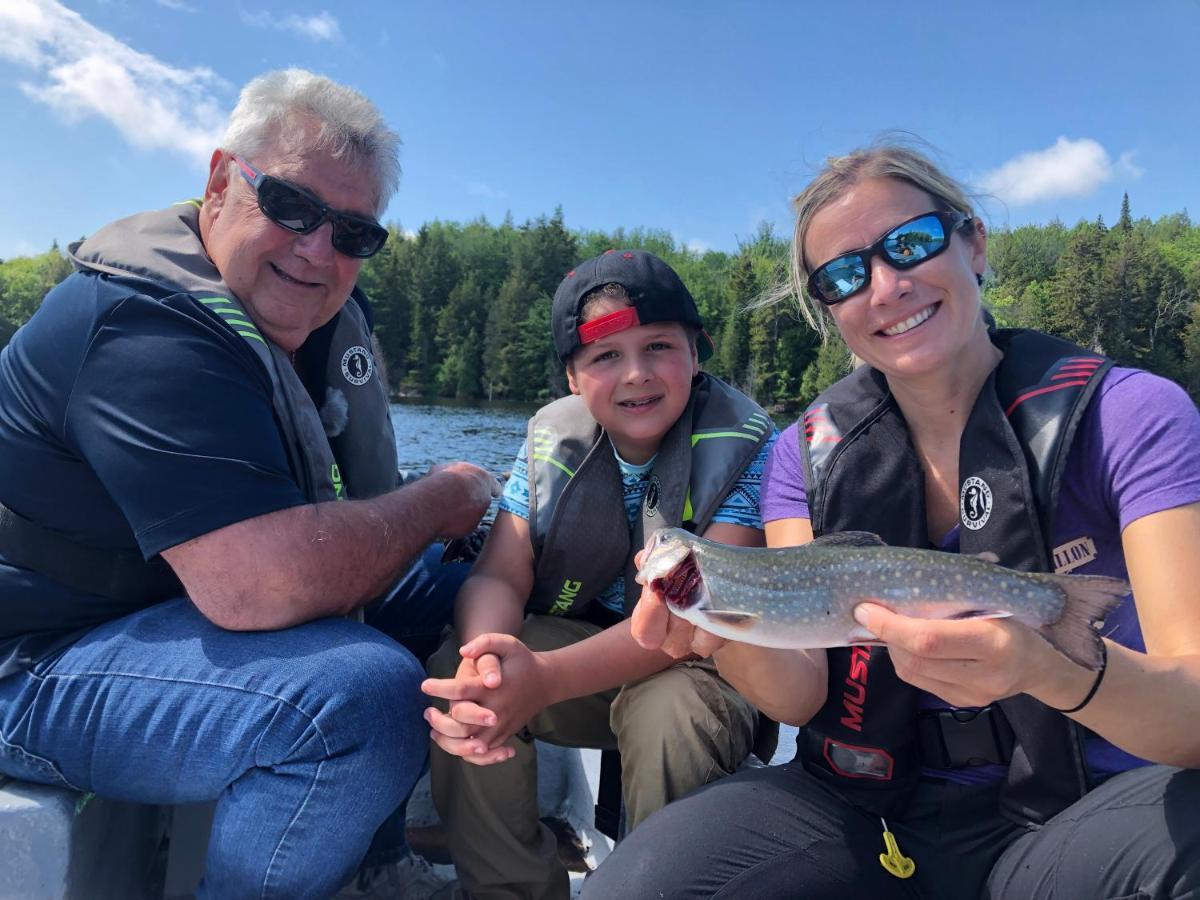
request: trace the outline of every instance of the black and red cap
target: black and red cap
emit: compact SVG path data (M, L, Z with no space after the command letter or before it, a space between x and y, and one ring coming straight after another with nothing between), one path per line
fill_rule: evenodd
M555 292L552 309L552 324L555 350L564 364L580 346L637 325L663 321L676 321L700 329L697 346L699 360L706 360L713 354L714 346L704 327L694 299L676 272L659 257L642 250L611 250L580 264L564 278ZM617 283L624 287L633 305L585 323L579 322L583 298L590 292L608 283Z

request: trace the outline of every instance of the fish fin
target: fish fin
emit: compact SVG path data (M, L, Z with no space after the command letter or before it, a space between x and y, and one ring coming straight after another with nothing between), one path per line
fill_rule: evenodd
M886 546L885 542L876 534L864 531L846 531L827 534L816 538L810 543L814 546Z
M749 629L761 622L761 615L754 613L725 610L704 609L698 612L703 616L716 623L737 629Z
M973 609L957 612L947 617L948 620L961 620L984 619L1005 618L1013 616L1010 611L1000 610Z
M1039 627L1039 633L1060 652L1079 665L1098 671L1102 663L1102 655L1100 631L1105 620L1130 592L1130 586L1126 581L1105 576L1089 575L1048 575L1042 576L1064 591L1066 598L1063 613L1058 621Z
M984 551L973 555L978 559L993 564L1000 564L1000 557L995 553L990 551Z

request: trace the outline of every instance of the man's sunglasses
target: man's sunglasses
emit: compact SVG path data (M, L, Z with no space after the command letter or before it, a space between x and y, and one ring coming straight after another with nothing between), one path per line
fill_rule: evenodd
M331 241L334 249L348 256L359 258L371 257L384 247L389 232L375 220L332 209L304 189L262 172L236 155L231 155L246 180L255 190L260 211L272 222L296 234L309 234L328 220L332 223Z
M973 219L959 212L935 211L917 216L898 225L869 246L837 257L816 268L809 277L807 285L809 295L827 305L834 305L847 299L867 287L871 279L871 264L874 256L880 256L893 268L907 270L935 257L947 248L953 231Z

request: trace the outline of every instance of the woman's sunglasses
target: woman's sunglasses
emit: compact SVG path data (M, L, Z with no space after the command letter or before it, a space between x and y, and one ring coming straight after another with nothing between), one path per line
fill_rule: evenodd
M328 220L332 223L331 243L336 251L355 258L369 258L383 248L388 236L388 231L372 219L334 210L303 189L273 176L264 173L235 155L231 155L246 180L255 190L260 211L272 222L294 233L309 234Z
M835 258L816 268L809 277L807 285L809 295L827 305L836 305L867 287L871 278L871 262L875 256L880 256L893 268L907 270L935 257L948 247L951 234L961 225L971 222L972 218L959 212L935 211L917 216L898 225L869 246Z

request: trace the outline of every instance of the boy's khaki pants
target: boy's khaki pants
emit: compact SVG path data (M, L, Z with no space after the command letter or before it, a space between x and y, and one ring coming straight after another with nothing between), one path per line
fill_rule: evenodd
M545 707L512 741L517 753L512 760L489 766L475 766L430 745L432 791L462 887L469 897L482 899L519 898L526 900L565 900L569 895L569 878L557 856L555 837L539 822L535 738L562 746L621 750L625 817L631 829L656 810L696 788L733 772L752 750L757 715L755 709L718 675L710 661L684 662L625 687ZM578 619L536 615L526 618L520 638L532 651L552 650L601 632L600 626ZM433 677L454 677L460 661L458 636L453 633L428 662ZM435 701L444 711L445 701Z

